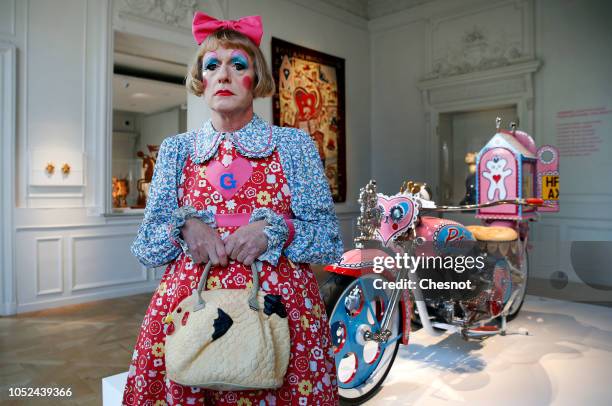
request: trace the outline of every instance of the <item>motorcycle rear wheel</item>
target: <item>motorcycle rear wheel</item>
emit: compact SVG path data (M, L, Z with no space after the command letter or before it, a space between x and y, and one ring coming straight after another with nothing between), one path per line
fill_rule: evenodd
M511 305L506 318L507 321L511 321L517 317L523 305L526 294L529 274L529 258L526 250L524 254L524 259L521 264L520 270L524 278L524 282L513 304Z

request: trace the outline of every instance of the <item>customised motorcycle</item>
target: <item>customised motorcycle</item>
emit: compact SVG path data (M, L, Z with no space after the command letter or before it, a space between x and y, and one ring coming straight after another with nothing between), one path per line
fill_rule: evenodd
M477 204L460 206L438 206L431 199L431 193L425 185L406 181L398 194L387 196L377 192L375 181L370 181L361 191L359 201L362 209L357 223L361 234L355 240L356 248L345 253L340 261L324 268L332 274L321 290L326 303L338 375L339 394L345 403L359 404L373 397L391 369L400 344L408 345L411 321L421 326L428 334L459 333L466 339L482 339L488 336L506 333L506 322L517 316L524 301L529 270L528 249L529 222L537 219L538 211L558 211L558 154L553 146L545 146L536 151L531 137L513 127L511 131L499 130L499 120L496 134L478 155ZM483 226L464 226L456 221L424 215L454 211L476 210Z

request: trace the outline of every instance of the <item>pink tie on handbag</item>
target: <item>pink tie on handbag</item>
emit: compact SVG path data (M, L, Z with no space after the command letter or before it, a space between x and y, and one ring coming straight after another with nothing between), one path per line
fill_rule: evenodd
M256 46L260 45L263 30L262 21L260 16L249 16L241 18L238 20L219 20L202 12L197 11L194 16L192 27L193 35L199 46L207 36L221 29L227 29L236 31L248 37Z

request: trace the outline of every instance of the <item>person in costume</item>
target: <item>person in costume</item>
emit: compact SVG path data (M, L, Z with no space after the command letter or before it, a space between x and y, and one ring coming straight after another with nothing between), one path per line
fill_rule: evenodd
M216 404L221 405L333 405L338 403L335 369L327 318L316 280L308 263L331 263L337 261L343 252L333 201L317 150L309 135L298 129L273 126L253 113L253 99L274 94L274 83L259 45L263 34L260 16L249 16L236 21L220 21L197 11L193 23L193 34L200 47L188 74L187 85L189 91L204 98L211 110L211 118L201 128L167 138L160 148L142 225L132 247L133 254L147 267L168 265L146 313L133 354L123 398L124 405ZM176 322L165 318L196 287L208 260L213 264L205 289L242 289L252 286L250 265L257 260L263 264L259 277L261 290L281 296L287 311L291 340L291 356L283 386L274 390L216 391L179 385L165 376L164 348L165 338Z

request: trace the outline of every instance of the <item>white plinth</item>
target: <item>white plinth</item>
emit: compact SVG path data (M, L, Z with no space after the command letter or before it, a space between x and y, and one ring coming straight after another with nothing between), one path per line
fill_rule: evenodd
M612 308L528 296L518 318L508 324L509 335L492 337L482 341L465 341L457 334L431 337L422 329L411 334L409 346L401 346L394 364L380 392L366 406L443 406L492 404L496 406L541 405L563 406L612 404L612 386L609 381L612 371ZM528 330L529 336L512 334L524 329Z
M121 405L124 389L127 379L128 372L124 372L119 374L107 377L102 379L102 384L103 406L116 406Z
M409 346L401 346L394 364L380 392L365 405L372 406L395 406L399 405L428 406L443 406L493 404L498 406L533 405L548 405L563 406L612 404L612 386L609 378L612 374L612 308L528 296L518 317L508 325L509 335L492 337L482 341L463 341L458 333L432 337L422 330L411 333ZM103 378L103 406L120 406L128 372ZM512 333L525 330L530 331L528 336Z

